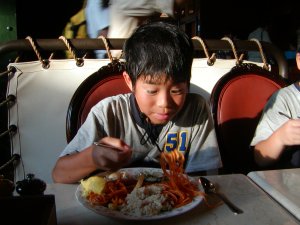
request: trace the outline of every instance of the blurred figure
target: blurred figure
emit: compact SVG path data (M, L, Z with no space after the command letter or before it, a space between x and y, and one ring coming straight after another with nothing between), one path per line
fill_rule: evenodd
M270 25L268 21L264 21L266 20L262 18L260 26L258 27L254 30L248 35L248 40L253 39L253 38L259 40L257 41L262 41L272 43L271 40L269 33L269 27ZM258 62L262 62L262 59L260 53L257 51L249 51L248 54L248 59L249 61Z
M87 2L85 10L86 24L88 36L91 38L97 38L102 35L102 36L107 37L107 35L109 24L109 0L87 0ZM95 50L95 57L98 58L103 59L101 58L106 58L106 50Z
M158 17L162 15L166 17L174 18L174 7L184 4L187 0L155 0L157 1L149 0L111 0L110 11L110 25L108 33L108 38L128 38L138 26L146 22L152 17ZM112 53L113 57L119 58L121 55L121 51L114 50Z

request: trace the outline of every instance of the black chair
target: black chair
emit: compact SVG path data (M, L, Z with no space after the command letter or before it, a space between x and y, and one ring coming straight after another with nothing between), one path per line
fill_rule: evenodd
M250 148L250 143L252 139L263 109L270 96L279 89L286 86L286 82L279 75L275 75L264 69L253 64L242 64L235 67L221 78L215 85L212 91L210 100L212 113L216 131L217 138L224 167L220 173L241 173L246 174L251 171L259 169L255 164L252 150Z
M105 98L111 96L130 92L130 90L126 84L123 78L122 73L124 70L124 65L119 61L113 61L107 65L102 67L96 72L84 80L75 92L70 102L67 113L66 122L66 136L68 144L73 138L82 124L85 120L90 110L96 103Z

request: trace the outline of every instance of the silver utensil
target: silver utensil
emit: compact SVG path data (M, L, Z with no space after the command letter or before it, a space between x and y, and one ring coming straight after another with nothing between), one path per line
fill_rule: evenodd
M221 193L217 192L215 184L211 182L211 181L204 177L200 177L200 181L204 189L205 193L210 194L214 194L220 198L232 211L232 212L236 214L240 214L244 212L243 211L232 203L226 196Z
M283 116L284 116L289 119L294 119L288 115L284 113L279 111L278 113ZM298 120L300 117L300 116L297 116Z
M284 116L289 119L292 119L290 116L284 113L279 111L278 113L283 116Z
M121 151L121 150L112 146L105 144L97 142L92 143L97 146L98 146L106 148L113 149L117 151Z
M103 148L113 149L113 150L117 151L122 152L122 150L110 145L102 143L97 142L93 142L94 145L99 146ZM147 154L148 152L137 149L135 149L132 151L140 154Z

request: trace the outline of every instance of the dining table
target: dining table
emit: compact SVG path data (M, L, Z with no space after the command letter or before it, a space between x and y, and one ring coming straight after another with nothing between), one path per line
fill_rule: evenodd
M280 204L272 198L254 182L247 176L243 174L224 174L220 175L214 175L204 176L216 185L217 191L225 195L229 200L244 212L240 214L234 214L215 194L207 194L197 205L186 212L166 218L154 219L149 218L145 220L144 219L128 220L104 216L97 212L86 207L78 201L75 194L79 184L71 184L49 183L44 193L55 196L56 217L58 225L122 225L131 225L143 223L145 225L157 224L164 225L170 224L183 225L198 225L202 224L219 225L230 225L237 224L241 225L248 224L264 225L268 224L273 225L287 225L300 224L300 221Z
M300 168L294 168L290 169L276 169L272 170L252 171L246 175L251 179L263 190L272 197L272 198L293 215L300 221Z

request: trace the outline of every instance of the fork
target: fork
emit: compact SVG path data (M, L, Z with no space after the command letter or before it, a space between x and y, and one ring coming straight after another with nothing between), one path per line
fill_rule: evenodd
M210 194L214 194L220 198L234 213L235 214L239 214L243 213L243 211L232 203L226 196L218 192L217 192L215 184L211 182L211 181L206 178L202 177L200 177L200 181L204 189L205 193Z

